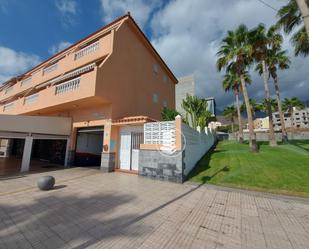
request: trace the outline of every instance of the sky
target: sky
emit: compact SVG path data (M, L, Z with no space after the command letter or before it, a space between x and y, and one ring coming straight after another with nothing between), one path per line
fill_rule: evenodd
M61 50L118 17L129 11L153 45L177 77L193 74L196 82L196 94L200 97L215 96L217 107L222 110L226 105L233 104L234 98L233 93L225 93L222 88L222 80L223 74L218 72L215 66L217 58L216 53L224 36L228 30L232 30L244 22L250 29L260 23L270 26L276 22L276 11L288 0L266 0L273 9L265 5L258 0L119 0L29 0L25 1L15 0L0 0L0 82L22 73ZM290 69L279 72L279 80L281 88L282 97L289 97L296 96L305 101L309 100L309 57L294 57L292 47L288 37L285 37L284 48L288 50L292 63ZM263 99L264 92L261 77L252 70L253 84L248 88L250 97L259 100ZM271 81L271 93L274 94L274 88Z

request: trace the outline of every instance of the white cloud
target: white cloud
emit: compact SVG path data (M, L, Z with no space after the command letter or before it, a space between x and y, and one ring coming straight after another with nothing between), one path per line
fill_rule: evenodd
M14 76L16 76L19 74L23 73L27 70L36 65L40 62L40 58L37 55L24 53L22 52L17 52L12 49L6 47L0 46L0 59L1 57L0 64L0 84Z
M133 17L136 21L142 27L145 25L155 10L161 7L163 1L157 0L101 0L101 4L103 16L103 22L109 22L118 17L130 12Z
M52 46L48 49L48 51L50 54L55 54L63 50L71 45L72 45L72 43L67 41L62 41L57 44Z
M6 0L0 0L0 12L7 13L8 11L8 1Z
M59 11L64 14L76 14L77 12L77 5L75 1L73 0L60 0L56 1L56 6Z
M215 66L216 62L216 53L223 37L228 30L235 29L239 24L244 23L250 28L260 23L264 23L268 26L276 22L276 12L255 0L219 0L215 1L209 0L176 0L171 2L166 6L155 14L151 21L151 25L154 35L152 42L160 54L178 77L189 74L194 73L197 85L197 94L202 97L215 96L219 108L234 101L233 94L228 94L223 91L221 86L222 74L218 73ZM309 83L308 74L309 62L308 58L293 57L291 46L287 39L285 45L291 52L292 65L290 69L279 73L282 92L283 97L295 95L305 100L308 99ZM249 88L249 92L251 97L259 99L263 96L263 88L261 78L256 73L252 73L253 83ZM285 0L269 0L268 3L278 9L287 1ZM274 93L272 84L272 93Z
M68 26L69 25L74 24L75 20L74 18L78 12L78 8L77 4L75 0L57 0L55 3L56 7L60 13L61 17L61 21L64 26Z

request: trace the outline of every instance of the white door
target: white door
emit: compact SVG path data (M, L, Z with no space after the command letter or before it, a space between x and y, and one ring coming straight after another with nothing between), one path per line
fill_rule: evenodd
M129 170L131 170L131 132L123 132L121 133L120 150L120 169Z

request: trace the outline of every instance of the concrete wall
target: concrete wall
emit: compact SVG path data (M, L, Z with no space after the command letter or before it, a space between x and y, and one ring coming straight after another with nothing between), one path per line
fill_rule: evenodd
M163 155L160 151L156 150L140 150L139 155L139 168L138 173L139 175L155 179L181 183L184 181L184 177L183 173L184 169L183 155L182 151L175 156L170 157Z
M184 135L183 139L185 139L184 144L185 142L184 159L184 174L186 177L195 166L196 164L210 148L214 145L215 141L215 139L214 135L211 131L211 130L207 128L206 127L204 131L197 131L185 124L183 124L182 127L182 134Z
M11 132L34 133L44 134L57 135L70 135L71 131L71 125L72 123L71 118L63 117L54 117L32 116L26 116L4 115L0 115L0 131L7 132Z

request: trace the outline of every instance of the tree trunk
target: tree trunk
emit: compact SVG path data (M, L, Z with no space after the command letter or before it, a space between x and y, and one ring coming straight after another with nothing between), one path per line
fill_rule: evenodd
M242 143L243 143L243 130L242 125L241 114L240 110L239 97L239 92L237 91L235 91L236 103L237 113L238 117L239 133L239 142Z
M270 98L269 86L268 77L266 71L266 65L265 60L262 60L263 77L264 85L265 96L267 108L267 112L269 117L269 145L272 146L276 146L277 144L275 135L274 131L273 122L272 111L271 107Z
M276 97L280 119L282 134L282 138L283 142L287 142L288 140L288 138L285 126L284 115L282 110L282 106L280 96L279 85L277 77L276 77L272 80L274 80L275 91L276 93Z
M232 117L231 121L232 123L231 124L232 134L234 134L234 119Z
M302 17L304 21L305 26L308 37L309 37L309 4L308 0L300 0L296 0L297 3L301 13ZM305 2L307 1L307 3Z
M249 143L250 151L253 152L258 152L258 150L256 140L256 136L254 132L254 127L253 122L251 109L249 99L245 81L244 76L242 73L240 76L243 93L245 103L246 107L247 116L248 120L249 136Z

